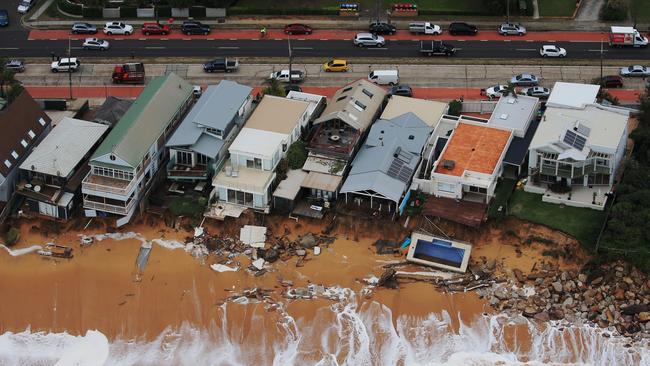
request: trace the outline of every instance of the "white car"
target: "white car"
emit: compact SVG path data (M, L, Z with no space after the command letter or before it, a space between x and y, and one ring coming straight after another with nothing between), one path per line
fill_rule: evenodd
M631 65L633 66L624 67L620 69L620 75L625 77L638 76L642 77L646 77L650 76L650 68L640 65Z
M74 72L78 70L80 66L80 62L75 58L62 58L59 60L51 63L51 70L53 73L62 72Z
M86 38L81 47L85 50L99 50L104 51L109 49L110 45L108 41L99 39L97 38Z
M540 50L540 55L543 57L559 57L561 58L566 57L567 53L566 49L553 45L543 45L541 49Z
M375 34L369 33L358 33L355 37L353 42L356 46L360 47L369 46L383 47L385 45L385 41L384 37Z
M34 4L35 4L36 0L23 0L21 1L20 1L18 6L17 8L17 12L21 14L24 14L28 12Z
M289 82L289 69L284 69L270 74L268 79L272 80L276 80L287 83ZM305 79L305 74L302 70L297 70L291 69L291 82L299 82Z
M133 33L133 26L129 25L122 22L112 21L114 22L107 22L104 27L103 32L104 34L111 35L115 34L118 35L129 35Z
M481 90L481 95L484 95L491 99L492 98L497 98L503 96L504 92L508 89L508 85L495 85L483 90Z

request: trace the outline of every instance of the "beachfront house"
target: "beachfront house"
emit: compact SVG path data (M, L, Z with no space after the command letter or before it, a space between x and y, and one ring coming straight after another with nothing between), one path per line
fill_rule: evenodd
M444 102L423 99L393 95L388 101L379 118L383 120L390 120L409 112L414 114L422 121L432 128L436 128L442 116L448 113L449 108L449 104Z
M64 117L40 143L30 153L20 166L20 178L15 191L25 198L24 210L45 217L64 221L69 219L75 205L79 202L81 181L89 171L88 160L91 154L98 145L108 130L109 126L68 117Z
M308 146L309 155L302 169L309 173L302 185L312 199L330 201L335 200L345 174L348 170L348 164L351 162L365 137L370 126L379 115L387 93L384 89L366 80L361 79L353 82L338 90L331 99L321 116L314 121Z
M13 199L15 186L19 177L19 167L33 149L51 130L51 120L27 91L23 91L14 101L0 112L0 222L8 215Z
M167 178L174 181L197 182L205 182L210 180L216 171L220 169L228 156L228 148L238 133L252 107L251 88L228 80L222 80L219 84L209 86L166 143L170 158L167 167Z
M559 89L556 83L539 126L533 138L529 150L528 179L524 189L529 192L542 194L542 201L600 210L604 209L608 194L611 190L617 173L625 154L628 132L629 113L623 109L604 106L594 103L599 86L564 83ZM557 90L561 93L561 98L554 96ZM588 92L579 95L579 90Z
M147 195L167 157L165 153L165 143L181 120L193 101L191 85L175 74L157 77L150 82L96 150L89 161L90 171L82 181L83 204L87 216L106 215L118 215L116 224L120 226L128 223L135 213L142 198Z
M346 203L361 207L401 214L408 200L410 193L411 180L420 161L422 152L433 129L413 113L409 112L388 120L379 120L373 124L366 140L353 161L351 169L340 190L340 194L345 194Z
M275 172L279 163L286 155L287 151L292 144L299 139L302 126L306 125L310 119L308 102L268 95L265 95L253 112L229 148L230 159L212 180L218 200L217 207L222 207L226 204L237 206L242 209L251 208L269 213L271 188L276 176ZM211 216L218 218L232 215L221 211Z

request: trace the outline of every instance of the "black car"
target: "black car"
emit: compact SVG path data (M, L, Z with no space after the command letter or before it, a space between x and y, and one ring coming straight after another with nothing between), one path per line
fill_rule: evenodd
M392 96L395 95L407 97L412 97L412 89L410 86L406 85L397 85L392 87L391 87L388 92L388 96Z
M294 84L286 85L284 87L285 94L287 94L291 91L302 92L302 88L299 86Z
M475 35L479 32L476 26L467 23L459 22L455 22L451 23L448 30L451 35Z
M205 35L209 34L211 30L209 25L203 24L197 21L185 21L182 23L181 30L183 34L190 35L200 34Z
M3 9L0 9L0 26L4 27L9 25L9 16L7 10Z
M73 24L71 28L71 33L76 34L96 34L97 30L96 26L93 25L88 23L82 22L78 22Z
M217 58L207 62L203 66L204 72L231 72L235 71L238 67L238 59L221 58Z
M370 32L375 34L384 35L386 34L391 35L395 34L397 30L395 26L393 24L377 22L375 23L370 24L369 29Z

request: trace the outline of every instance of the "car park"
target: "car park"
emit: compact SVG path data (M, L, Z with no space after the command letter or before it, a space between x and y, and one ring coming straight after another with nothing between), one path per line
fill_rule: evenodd
M86 38L82 44L82 48L85 50L99 50L104 51L109 49L110 45L108 41L99 39L97 38Z
M96 34L97 32L97 28L96 26L89 23L83 22L77 22L72 25L71 29L71 33L76 34Z
M323 70L326 72L347 72L348 70L348 63L346 60L340 59L333 59L323 64Z
M108 22L104 25L103 33L107 35L129 35L133 33L133 27L125 23L117 21Z
M559 57L561 58L566 57L567 53L566 49L553 45L543 45L539 51L541 56L544 57Z
M615 75L609 75L605 76L601 77L603 78L598 78L594 80L594 83L606 88L618 88L623 86L623 79L621 76Z
M391 87L388 92L388 96L392 96L395 95L407 97L412 97L413 93L412 94L412 89L410 86L406 85L396 85L392 87Z
M4 27L9 25L9 18L8 11L5 9L0 9L0 27Z
M33 6L35 4L36 0L21 0L18 5L17 10L18 14L24 14L28 12Z
M510 83L516 86L536 86L538 83L538 78L534 75L526 73L522 73L514 76L511 78Z
M23 60L12 59L5 62L4 69L6 70L10 70L16 73L20 73L24 71L25 70L25 66Z
M383 22L376 22L369 25L369 32L374 34L385 35L391 35L396 34L397 30L395 26L391 24Z
M209 25L196 21L184 21L181 26L181 30L183 34L190 35L198 35L196 34L206 35L210 33L211 29Z
M238 59L231 59L221 57L223 58L217 58L206 62L203 66L204 71L209 73L216 72L224 72L228 73L237 70L238 66Z
M467 23L461 22L454 22L450 24L448 31L451 35L475 35L479 32L476 26Z
M305 34L310 35L313 31L313 29L309 26L304 24L296 23L292 23L294 24L289 24L284 27L284 33L287 34L291 35L296 34Z
M498 29L498 33L502 35L515 35L522 36L526 34L526 28L520 24L506 23L502 23Z
M534 87L529 87L523 88L520 92L521 94L534 97L537 97L541 99L545 99L549 97L551 92L550 89L544 87L538 86L532 86Z
M60 72L73 72L77 71L80 67L80 61L76 58L62 58L58 60L51 63L51 71L55 73Z
M620 75L626 77L632 77L636 76L641 77L645 77L650 76L650 68L640 65L634 65L626 67L620 69Z
M144 35L166 35L170 33L170 26L166 24L162 24L154 22L145 22L147 23L143 23L142 28L141 30Z
M487 96L489 98L495 98L503 96L505 91L509 89L507 85L495 85L488 88L484 89L481 90L481 95Z
M385 39L381 36L376 35L371 33L358 33L355 37L353 41L354 45L361 47L370 46L383 47L385 44Z

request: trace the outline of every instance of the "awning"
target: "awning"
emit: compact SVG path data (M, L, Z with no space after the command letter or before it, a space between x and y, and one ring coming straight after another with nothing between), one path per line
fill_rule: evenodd
M286 199L290 200L294 200L298 194L301 188L301 184L306 177L307 177L308 173L302 170L291 170L287 172L287 178L280 182L273 194L273 197L277 197Z
M336 192L341 184L342 178L341 176L337 176L315 172L309 172L309 173L302 183L301 186L305 188L316 189L322 190L328 192Z

